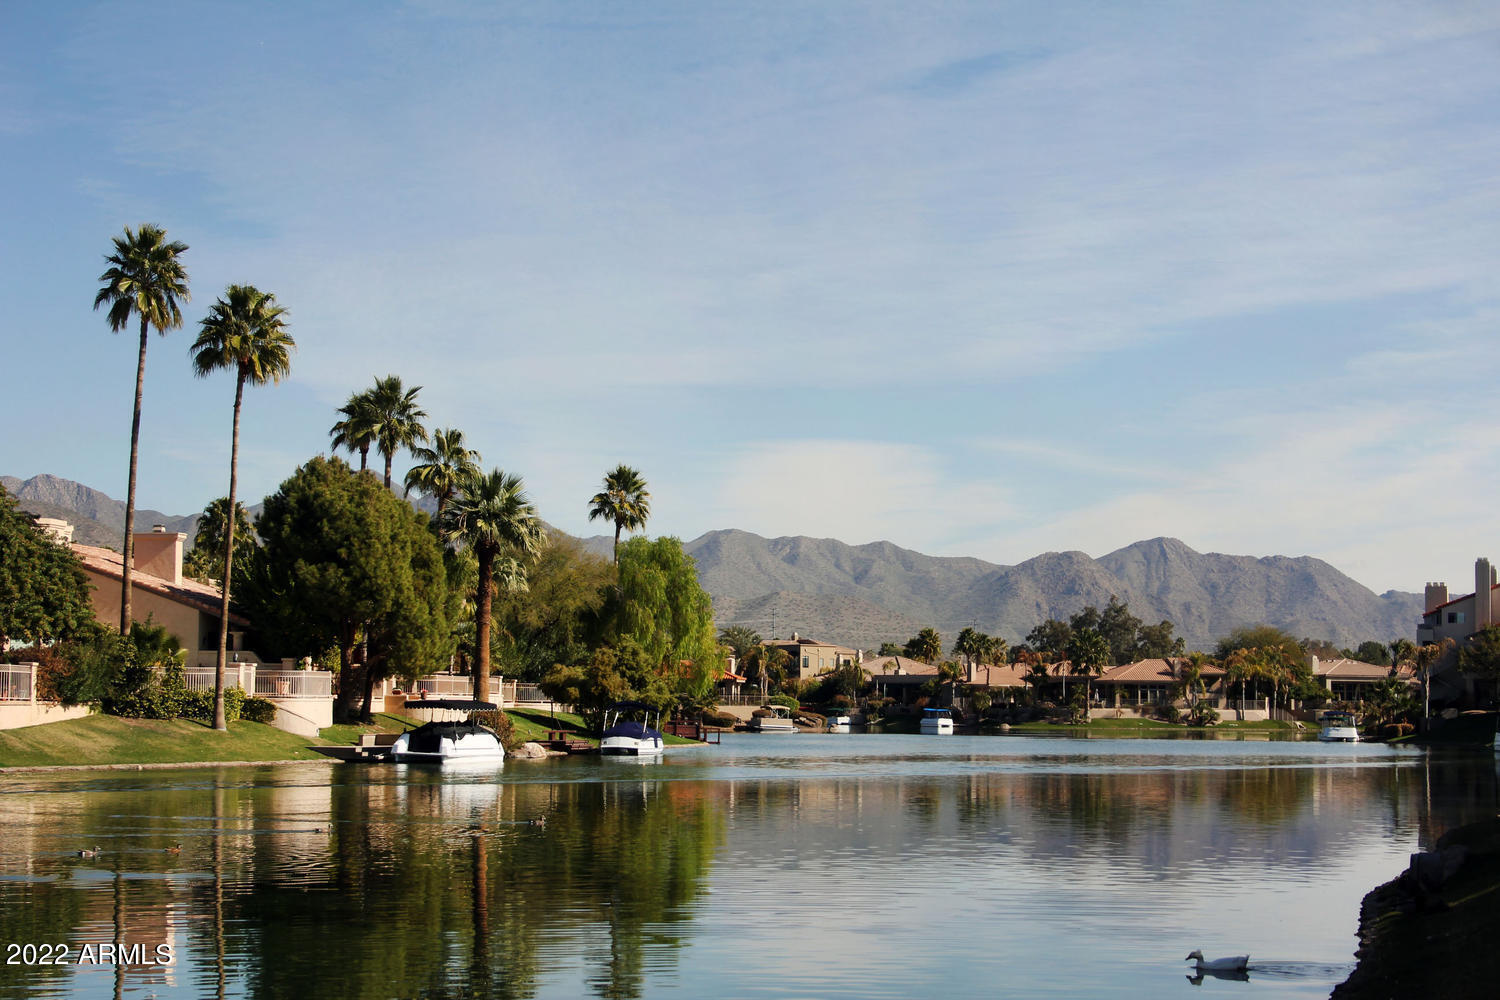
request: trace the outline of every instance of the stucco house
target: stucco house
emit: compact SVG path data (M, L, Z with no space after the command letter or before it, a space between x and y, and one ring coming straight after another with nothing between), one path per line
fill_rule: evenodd
M860 651L855 649L799 636L798 632L793 632L790 640L764 640L762 644L781 649L788 654L788 675L795 671L796 678L803 680L830 672L841 665L860 662Z
M187 667L216 665L222 593L219 588L183 577L184 533L167 532L159 526L155 531L135 534L132 580L132 617L137 621L150 620L166 628L188 652ZM119 624L123 556L110 549L74 543L71 548L81 561L92 588L92 597L96 616L107 625ZM258 662L258 657L244 648L244 637L250 622L231 609L229 647L235 661Z

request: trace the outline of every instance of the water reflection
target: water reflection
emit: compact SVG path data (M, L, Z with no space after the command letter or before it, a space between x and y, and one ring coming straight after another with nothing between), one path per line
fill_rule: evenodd
M9 780L0 802L0 932L6 941L172 945L179 961L7 968L0 996L383 997L398 995L533 997L699 994L909 997L915 982L941 983L948 996L990 995L1001 982L1018 995L1129 996L1179 988L1183 948L1256 955L1248 987L1268 996L1321 996L1348 972L1359 897L1452 825L1495 812L1495 766L1487 759L1182 741L1167 748L1091 742L836 737L823 740L734 741L641 768L599 759L540 762L490 777L411 769L312 766ZM98 841L104 857L80 860L73 851ZM829 967L855 970L830 980Z

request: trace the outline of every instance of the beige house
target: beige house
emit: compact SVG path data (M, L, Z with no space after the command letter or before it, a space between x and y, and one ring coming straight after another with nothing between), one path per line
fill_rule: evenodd
M783 650L788 656L789 677L795 670L795 677L802 680L828 673L841 665L860 662L860 650L801 637L794 631L790 640L764 640L762 644Z
M1491 625L1500 623L1500 582L1488 559L1481 557L1475 562L1475 592L1450 600L1446 583L1427 583L1425 589L1425 611L1417 632L1417 643L1424 645L1451 638L1460 643L1475 633Z
M137 621L150 620L166 628L188 652L187 666L213 666L216 662L222 592L216 587L183 577L182 571L185 534L158 530L135 534L132 580L132 617ZM74 543L71 550L80 558L92 589L92 598L96 616L108 626L119 623L123 556L114 550ZM245 618L231 611L229 645L236 661L257 662L258 658L244 648L244 636L249 624Z

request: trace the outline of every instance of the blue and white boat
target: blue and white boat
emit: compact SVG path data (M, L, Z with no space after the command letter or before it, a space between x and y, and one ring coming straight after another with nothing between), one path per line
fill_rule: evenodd
M640 702L620 702L613 705L607 710L605 720L606 726L601 736L600 753L604 755L645 757L662 755L664 751L664 741L662 733L650 724L654 721L659 726L660 713L651 706Z
M954 731L954 725L951 710L944 708L924 708L919 727L921 734L938 735L951 735Z

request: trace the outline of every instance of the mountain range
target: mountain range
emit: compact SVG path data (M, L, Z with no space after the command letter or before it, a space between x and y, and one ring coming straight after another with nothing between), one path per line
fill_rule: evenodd
M699 580L712 597L719 625L742 623L767 636L799 634L864 649L908 638L924 626L935 626L947 641L968 625L1019 643L1033 626L1050 617L1064 618L1089 604L1102 608L1114 594L1147 624L1169 619L1190 648L1211 648L1221 636L1242 625L1269 623L1300 637L1328 639L1341 646L1411 635L1422 610L1422 595L1391 590L1379 596L1323 561L1312 557L1248 556L1198 552L1178 539L1163 537L1140 541L1095 559L1079 551L1045 553L1009 567L970 557L933 557L883 541L859 545L802 536L771 538L733 529L711 531L683 545L697 562ZM124 521L124 503L81 484L47 474L23 480L0 475L0 482L29 512L72 520L77 542L118 548ZM138 509L137 524L194 534L198 515L175 516ZM586 549L609 557L613 537L601 535L580 539Z

